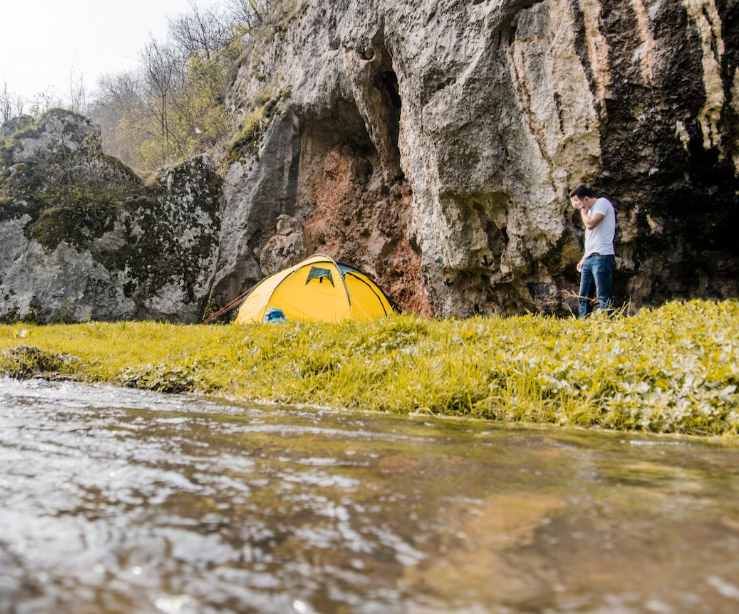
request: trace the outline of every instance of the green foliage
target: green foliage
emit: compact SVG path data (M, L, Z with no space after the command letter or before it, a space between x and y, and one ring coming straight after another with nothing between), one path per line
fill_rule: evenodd
M5 312L0 318L0 324L12 324L17 322L21 320L21 316L20 311L16 304L13 308ZM4 300L8 300L12 293L8 293L4 298ZM13 294L15 293L11 291Z
M739 425L739 301L673 303L629 317L597 315L583 322L541 316L433 321L404 315L369 324L354 322L235 326L184 326L148 323L91 324L35 328L32 332L36 346L82 357L74 371L80 378L163 391L213 392L234 398L323 405L391 412L465 415L491 419L554 423L560 425L700 435L736 435ZM11 328L0 326L0 347L14 346Z
M35 120L27 114L11 119L0 127L0 167L7 167L12 165L12 149L17 137L36 125ZM0 180L4 179L7 175L4 177L0 174Z
M193 4L190 14L181 16L171 21L169 36L165 42L153 40L141 51L141 68L137 72L106 76L101 83L101 91L91 108L91 114L102 127L107 150L136 167L149 170L176 163L225 143L232 129L231 115L224 102L235 77L242 43L261 25L263 17L271 10L272 1L251 2L244 0L234 3L233 10L201 9Z
M223 103L227 85L228 66L221 55L209 57L203 52L194 52L187 58L185 71L181 81L165 100L166 109L161 109L157 116L128 114L123 119L122 128L138 134L138 151L143 166L149 170L171 163L181 161L211 148L228 134L230 126L230 117ZM162 114L166 115L166 123L162 121Z
M154 365L148 364L135 368L124 369L120 375L121 382L128 387L155 391L165 393L178 393L209 390L207 384L198 376L197 365L176 366L165 364Z
M46 149L37 151L31 160L13 165L13 172L9 172L10 162L6 161L6 171L0 178L0 221L11 219L27 214L33 220L24 229L25 235L52 250L63 240L75 245L86 246L95 238L112 229L114 223L127 195L140 187L140 181L133 172L119 161L101 153L98 142L80 142L77 151L71 151L61 143L52 144ZM58 112L54 110L46 114L36 123L25 123L22 130L4 141L0 155L12 161L13 151L21 146L21 139L38 137L43 123L49 119L49 115ZM72 115L64 110L66 116Z
M255 101L255 106L246 115L230 142L228 147L230 163L241 160L247 155L257 156L260 141L270 124L279 102L290 95L292 89L288 87L272 97L263 92Z
M229 9L202 9L193 4L190 13L171 20L169 35L165 41L152 40L140 53L142 65L138 71L105 76L102 80L97 98L90 108L90 114L102 127L106 150L137 168L152 170L182 161L204 151L215 151L220 159L226 147L225 159L233 160L258 149L259 140L270 123L277 102L286 95L276 76L259 75L270 95L262 100L252 101L245 118L238 127L234 127L234 99L226 106L228 95L246 58L261 56L277 37L284 38L288 25L298 19L308 4L303 0L232 0Z
M36 347L25 345L21 345L0 351L0 374L17 379L27 379L32 377L56 375L72 371L80 360L69 355L40 349Z

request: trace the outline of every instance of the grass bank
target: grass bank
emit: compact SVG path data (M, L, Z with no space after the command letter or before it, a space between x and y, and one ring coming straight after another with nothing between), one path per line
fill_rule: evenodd
M594 318L582 321L536 316L435 321L402 316L367 325L358 323L227 326L194 326L126 322L44 326L0 326L0 372L19 377L50 371L72 375L84 381L101 382L165 392L190 391L288 403L306 403L402 413L419 412L657 432L677 432L700 435L736 434L739 427L739 301L671 303L654 310L642 310L636 317ZM47 351L41 353L18 346L31 346ZM18 338L21 327L28 331L26 338Z

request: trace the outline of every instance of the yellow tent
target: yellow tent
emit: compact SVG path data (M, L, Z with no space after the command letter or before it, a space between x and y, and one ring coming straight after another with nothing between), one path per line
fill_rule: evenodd
M366 320L375 320L392 313L392 307L381 289L367 276L354 268L338 263L324 255L314 255L300 263L266 278L250 291L240 308L235 322L239 324L263 322L268 309L282 310L287 320L334 321L345 319Z

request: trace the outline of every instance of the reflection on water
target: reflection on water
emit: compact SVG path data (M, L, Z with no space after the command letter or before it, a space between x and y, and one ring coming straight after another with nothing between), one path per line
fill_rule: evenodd
M739 450L727 446L609 434L503 426L474 421L396 417L255 406L76 384L0 380L0 612L17 614L196 613L378 613L670 613L739 612Z

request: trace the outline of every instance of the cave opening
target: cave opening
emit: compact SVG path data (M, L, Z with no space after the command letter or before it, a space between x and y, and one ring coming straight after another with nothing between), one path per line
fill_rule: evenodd
M380 94L379 99L380 104L377 110L377 119L382 123L386 137L386 144L385 161L393 181L401 181L405 178L400 166L400 150L399 145L402 102L400 94L398 77L392 66L392 59L386 48L383 47L380 54L381 60L372 80L374 88Z
M393 68L392 58L383 43L375 41L372 45L361 48L353 58L353 97L339 95L330 107L302 122L296 216L302 223L306 253L323 253L356 266L375 278L402 308L429 315L431 311L421 281L421 254L417 237L408 230L409 211L413 198L412 191L401 169L401 115L403 103L398 75Z
M396 73L391 70L378 73L375 77L374 82L374 86L383 93L386 94L390 102L391 106L399 112L402 106L402 102L400 96L398 86L398 79Z

